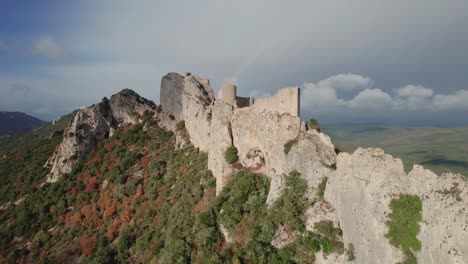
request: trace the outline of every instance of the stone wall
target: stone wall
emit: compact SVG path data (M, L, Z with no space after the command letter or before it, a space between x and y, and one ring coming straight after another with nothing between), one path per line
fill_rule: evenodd
M282 114L283 113L288 113L294 116L300 117L300 91L299 87L291 87L285 88L279 90L274 96L265 98L260 98L256 99L253 106L254 110L261 112L265 110Z

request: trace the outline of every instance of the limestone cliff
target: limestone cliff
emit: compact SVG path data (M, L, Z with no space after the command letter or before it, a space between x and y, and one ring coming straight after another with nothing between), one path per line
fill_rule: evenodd
M390 245L385 235L388 231L386 223L387 217L390 212L389 205L391 199L396 197L400 194L412 194L420 197L423 205L421 228L418 238L422 243L421 251L417 252L418 263L466 263L468 257L466 236L468 238L468 214L466 210L468 195L468 187L466 179L462 175L446 174L438 176L416 164L412 171L406 175L402 161L384 153L381 149L357 149L354 154L342 153L338 156L336 172L330 174L325 193L325 198L335 210L337 219L343 232L343 238L345 245L352 243L356 250L356 263L395 263L402 260L402 252Z
M222 99L214 100L213 93L208 81L194 76L182 76L172 73L163 77L161 89L161 99L162 109L173 116L178 121L184 121L191 143L203 151L208 152L208 165L217 179L215 191L220 192L236 170L245 169L266 175L272 180L267 203L272 204L281 194L285 175L293 170L297 170L308 183L308 198L315 199L318 184L324 177L328 178L323 200L316 202L314 206L308 210L305 221L308 229L313 231L314 223L324 220L330 220L343 230L343 241L345 245L351 244L355 247L356 263L395 263L404 259L404 255L400 249L393 247L385 236L388 231L387 222L390 211L389 205L391 200L401 194L414 194L421 198L423 204L421 230L418 237L422 244L421 250L415 253L418 263L465 263L468 259L467 192L467 182L462 175L447 174L439 176L417 165L409 174L405 173L401 160L391 157L379 149L358 149L354 154L340 153L337 157L333 144L328 136L313 129L309 129L301 119L291 111L279 112L264 105L239 108L237 104ZM344 256L332 254L326 257L319 252L316 257L316 263L348 263ZM238 151L238 161L231 165L226 162L223 154L229 146L235 146ZM291 143L290 150L284 149L286 143Z
M47 176L47 182L55 182L62 174L70 172L75 163L82 160L85 155L93 148L98 141L109 136L113 132L114 128L127 123L132 124L137 123L145 111L155 111L156 105L152 102L141 97L136 93L129 89L125 89L120 92L112 96L109 100L105 99L99 103L85 108L78 111L64 132L64 138L60 145L58 145L54 153L48 160L44 166L50 168L50 172Z
M173 115L176 120L184 120L191 142L196 147L203 151L208 152L208 165L217 179L217 192L218 194L237 168L243 168L270 176L272 183L272 190L269 195L268 202L271 203L281 192L282 178L291 171L295 169L302 173L311 184L311 190L322 176L331 171L330 166L335 163L336 155L329 137L314 130L308 130L305 124L299 117L286 113L279 113L275 111L269 111L264 104L260 111L255 104L250 107L239 108L224 100L214 100L213 93L208 81L202 78L190 75L184 77L174 73L170 73L162 78L161 95L161 105L163 110ZM225 150L231 146L235 146L238 150L239 161L234 166L228 165L224 158ZM288 156L284 151L284 144L291 140L297 140ZM164 94L170 96L163 99ZM296 158L300 156L310 158Z

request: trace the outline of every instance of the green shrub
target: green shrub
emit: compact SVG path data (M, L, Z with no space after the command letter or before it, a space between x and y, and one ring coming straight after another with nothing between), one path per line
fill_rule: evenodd
M228 184L219 195L216 202L216 207L223 212L219 216L219 221L229 230L234 230L234 228L246 214L257 214L264 211L266 208L266 204L265 204L269 189L269 182L268 178L244 171L240 171L236 175Z
M319 125L317 119L312 118L312 119L309 120L308 123L309 128L314 129L318 129L319 127Z
M177 123L176 128L178 131L185 129L185 121L181 121Z
M321 247L320 248L320 243L316 236L312 232L308 232L308 234L301 239L300 242L301 244L305 246L307 250L315 253L320 251Z
M290 151L293 145L294 147L295 143L296 145L298 141L297 139L292 139L285 143L284 148L284 153L287 155Z
M323 177L320 183L319 183L317 192L319 199L324 199L324 195L326 187L326 182L327 184L328 177Z
M421 243L417 238L420 228L419 222L422 222L422 203L420 198L416 195L400 194L399 199L392 199L390 203L390 208L392 211L388 216L387 226L389 227L389 232L385 235L389 240L390 244L398 248L402 249L407 258L404 263L416 263L413 252L421 250Z
M340 228L334 227L333 222L328 220L324 220L314 224L314 228L316 229L320 236L319 240L323 253L327 255L334 252L338 254L343 254L344 248L342 241L342 231Z
M355 249L353 244L349 242L348 247L346 250L346 254L348 262L349 261L354 261L356 258L355 253Z
M232 164L238 161L238 151L236 147L235 146L231 146L226 150L225 155L225 160L228 164Z
M339 228L334 227L333 222L328 220L324 220L314 224L314 227L319 233L320 234L328 238L332 238L337 237L342 235L342 230Z
M275 202L275 215L279 218L279 222L289 224L293 230L304 231L305 227L301 219L301 217L307 208L307 207L311 205L305 197L305 195L307 188L307 184L305 180L301 178L300 173L296 171L291 171L286 180L286 187L284 191L282 196Z
M132 166L138 162L140 155L140 154L134 152L128 151L125 155L121 162L120 162L119 166L121 170L122 171L124 172L125 171L132 167Z

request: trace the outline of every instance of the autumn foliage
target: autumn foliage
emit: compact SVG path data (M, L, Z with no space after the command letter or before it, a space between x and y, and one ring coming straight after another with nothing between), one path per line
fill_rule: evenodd
M91 255L96 247L97 243L97 239L96 235L92 235L88 236L82 237L79 243L79 246L81 253L87 256Z

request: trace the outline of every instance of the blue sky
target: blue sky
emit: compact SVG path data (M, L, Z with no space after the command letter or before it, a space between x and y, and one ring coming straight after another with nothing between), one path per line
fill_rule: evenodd
M216 1L128 1L122 0L102 1L46 1L0 0L0 110L23 111L46 120L51 120L76 108L89 105L124 88L130 88L158 103L160 79L167 72L191 72L210 79L215 91L225 81L237 83L240 95L261 96L273 95L281 87L298 85L302 87L301 113L303 118L317 117L321 122L380 122L402 124L449 126L454 125L468 125L468 15L468 2L462 0L440 1L433 0L385 1L362 0L358 4L343 0L313 1Z

